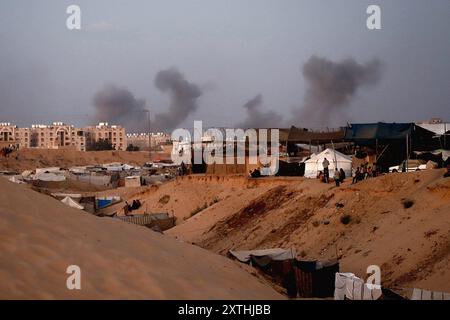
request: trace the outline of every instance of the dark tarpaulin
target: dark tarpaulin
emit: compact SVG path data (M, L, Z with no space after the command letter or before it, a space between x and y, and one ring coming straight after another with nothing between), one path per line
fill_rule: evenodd
M370 144L377 139L381 141L386 140L404 140L407 136L411 134L412 129L414 125L413 123L386 123L378 122L380 123L358 124L350 124L346 129L345 136L344 140L348 141L352 141L359 144Z

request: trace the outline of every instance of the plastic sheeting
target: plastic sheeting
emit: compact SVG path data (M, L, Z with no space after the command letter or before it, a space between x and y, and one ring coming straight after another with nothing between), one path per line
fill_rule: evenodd
M66 177L65 176L61 174L58 174L51 172L48 173L36 173L34 176L34 180L46 181L49 182L56 182L65 181L66 179Z
M229 253L240 261L246 263L250 261L252 256L257 257L261 257L266 256L273 260L278 261L286 260L291 259L295 259L296 254L294 249L287 249L289 250L278 248L272 249L253 250L243 251L238 251L230 250Z
M71 198L69 197L65 197L65 198L61 200L61 202L67 205L67 206L81 210L85 209L84 208L83 206L79 204Z

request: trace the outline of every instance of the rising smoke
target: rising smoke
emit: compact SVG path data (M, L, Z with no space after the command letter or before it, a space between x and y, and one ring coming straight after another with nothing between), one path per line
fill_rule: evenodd
M169 93L171 99L169 107L167 111L163 113L156 114L154 123L157 128L167 130L172 130L182 123L188 116L198 108L197 100L202 95L202 91L199 86L186 80L183 74L173 67L169 69L160 71L156 76L155 81L155 86L164 93Z
M155 78L155 86L161 91L170 95L170 104L166 112L158 113L152 121L151 126L151 131L164 131L168 132L182 123L189 115L197 109L197 100L203 93L197 85L186 80L184 76L175 67L158 72ZM128 89L119 87L112 85L107 85L94 95L93 103L96 111L95 122L108 122L112 124L119 124L127 128L128 132L147 132L149 128L147 114L143 112L147 109L145 100L136 98Z
M302 108L295 109L293 113L294 117L293 122L309 127L320 127L332 125L340 125L349 120L347 112L352 99L359 88L365 86L374 85L379 81L381 62L375 59L364 64L359 64L353 59L348 59L338 62L334 62L322 57L312 56L303 66L302 72L307 84L307 90Z
M136 98L127 88L119 87L112 85L107 85L94 95L93 102L96 111L95 122L108 122L111 124L119 124L127 128L127 130L137 132L145 132L148 130L148 126L144 112L146 104L145 100Z
M246 111L247 115L246 119L241 123L236 126L239 128L265 128L278 127L282 121L282 116L273 111L261 111L260 109L262 105L263 100L261 94L259 94L244 104L243 107Z

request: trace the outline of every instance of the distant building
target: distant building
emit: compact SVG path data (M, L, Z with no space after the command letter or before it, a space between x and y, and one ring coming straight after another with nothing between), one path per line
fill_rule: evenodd
M127 136L127 144L137 147L141 150L149 150L149 137L148 133L128 133ZM170 144L171 142L171 136L167 134L162 132L156 133L151 133L150 138L151 149L161 145Z
M107 139L112 145L115 150L126 150L126 136L125 129L119 126L110 126L106 123L101 123L96 126L80 128L61 122L53 122L52 125L34 124L29 128L21 128L10 123L0 123L0 143L8 145L13 145L19 148L65 149L69 149L81 151L87 151L89 144L102 139Z
M100 139L107 140L112 144L113 149L118 150L126 150L127 144L127 138L125 128L117 125L110 125L106 122L97 124L97 126L91 126L83 128L85 133L87 148L93 143L99 141Z

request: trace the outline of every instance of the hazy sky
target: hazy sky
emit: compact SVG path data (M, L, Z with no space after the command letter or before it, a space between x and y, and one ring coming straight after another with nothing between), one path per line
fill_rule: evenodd
M197 84L203 92L198 101L198 107L181 125L191 127L194 120L204 120L208 126L231 126L242 121L246 114L243 105L261 93L262 110L280 113L288 123L292 108L302 107L306 89L302 67L313 54L336 62L350 57L362 64L378 58L383 65L379 83L361 88L349 103L349 121L357 122L426 120L432 117L450 118L450 0L345 1L257 0L181 0L109 1L91 0L53 1L1 0L0 5L0 122L12 122L20 126L61 120L78 125L87 125L94 119L93 96L107 84L127 88L138 99L144 99L154 114L163 112L169 107L170 97L155 86L155 77L160 70L176 67L188 81ZM369 4L379 4L382 10L382 30L371 31L366 28L366 9ZM80 5L82 12L82 28L79 32L66 29L66 7L72 4ZM300 126L308 123L291 123Z

